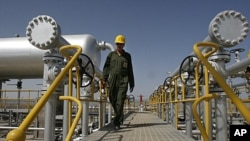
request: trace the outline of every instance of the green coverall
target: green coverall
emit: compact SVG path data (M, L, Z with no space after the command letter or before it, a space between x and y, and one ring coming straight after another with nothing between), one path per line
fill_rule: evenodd
M108 84L109 90L108 89L109 95L109 99L111 103L115 113L114 123L116 126L120 126L121 122L123 122L123 110L124 102L126 98L127 94L128 86L129 83L130 88L134 88L134 79L132 63L131 59L131 55L123 50L123 53L119 56L117 52L115 51L110 52L107 57L103 68L103 77L104 81Z

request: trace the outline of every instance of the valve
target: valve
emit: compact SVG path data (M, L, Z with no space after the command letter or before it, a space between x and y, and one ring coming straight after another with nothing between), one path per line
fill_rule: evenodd
M174 91L175 87L172 88L170 92L170 87L172 83L172 81L171 83L172 77L168 77L164 80L163 87L164 87L164 91L165 91L167 96L170 94L168 93L172 93Z
M85 87L89 86L92 82L94 78L95 71L93 63L90 58L86 55L85 54L81 54L77 61L79 69L80 77L80 82L81 86L79 87ZM76 81L72 80L75 85L76 85ZM85 62L87 63L84 63Z
M235 57L235 62L240 62L240 57L239 53L242 52L244 52L246 50L242 48L236 48L238 49L234 49L230 50L230 53L234 53Z
M190 87L194 86L195 84L195 70L198 60L198 58L196 56L192 55L188 56L182 61L182 62L179 69L179 74L181 81L185 86ZM199 82L203 76L203 66L202 63L199 67L199 80L198 78Z
M172 77L168 77L164 80L163 87L164 85L164 89L170 88L168 87L170 86Z

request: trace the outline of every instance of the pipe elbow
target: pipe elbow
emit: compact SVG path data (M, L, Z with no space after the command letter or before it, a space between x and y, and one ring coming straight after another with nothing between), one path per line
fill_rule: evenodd
M99 45L100 49L105 50L107 49L111 51L115 51L115 47L111 44L104 41L102 41L98 43L98 47Z

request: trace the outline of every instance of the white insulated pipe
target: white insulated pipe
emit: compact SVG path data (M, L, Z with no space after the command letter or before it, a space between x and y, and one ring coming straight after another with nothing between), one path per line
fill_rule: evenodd
M29 79L42 78L43 76L43 67L44 63L43 61L44 53L48 50L43 50L35 47L31 44L29 42L26 37L16 37L12 38L0 38L0 79ZM66 35L61 37L65 38L70 44L74 45L78 45L81 46L83 50L82 52L90 57L97 69L100 65L101 57L101 50L98 46L96 41L92 35L87 34L83 34L81 35Z
M13 38L0 38L0 79L19 79L26 78L42 78L43 76L43 66L44 64L42 59L45 52L45 50L41 50L31 45L25 37L15 37Z
M235 75L239 74L237 73L243 71L247 68L246 67L250 65L250 58L246 58L244 59L239 62L235 62L235 63L231 65L226 68L227 76Z
M42 15L35 18L29 22L26 33L27 37L0 38L0 79L30 79L43 78L43 71L44 63L43 61L44 53L50 49L57 47L58 48L64 45L69 44L74 45L78 45L82 47L82 53L88 55L92 61L95 67L95 71L97 75L101 75L102 71L99 69L101 60L101 50L110 49L108 50L112 51L116 49L110 44L103 41L98 44L96 40L93 36L89 34L71 35L67 35L61 36L60 27L56 23L54 19L46 15Z
M240 13L233 10L227 10L217 14L214 18L210 23L208 33L210 34L204 40L204 42L213 42L218 44L222 47L231 47L235 46L244 40L247 36L248 30L249 32L248 23L245 16L244 16ZM179 67L168 76L172 77L178 75L179 71ZM204 48L200 48L203 53L204 51L204 53L209 51L209 48L203 47ZM188 63L184 64L183 63L183 67L186 67ZM190 55L194 55L193 51Z

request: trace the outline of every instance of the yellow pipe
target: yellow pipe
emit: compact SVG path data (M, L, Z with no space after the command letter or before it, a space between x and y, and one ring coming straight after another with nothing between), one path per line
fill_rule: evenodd
M176 104L175 102L175 128L178 129L178 107L179 107L177 102Z
M6 138L7 141L25 141L26 138L25 133L31 123L38 114L45 104L49 98L50 96L56 88L61 82L61 81L65 75L66 75L68 70L71 69L72 66L77 58L78 58L82 51L82 47L78 46L67 45L60 48L60 50L62 52L67 49L76 49L77 51L69 62L65 67L59 74L42 97L40 99L23 121L18 128L15 129L9 132Z
M193 115L196 121L196 123L199 129L204 140L205 141L209 141L209 138L207 133L201 122L201 119L200 119L198 114L196 110L197 105L202 101L205 100L214 98L218 97L217 95L213 94L208 94L210 95L206 95L199 98L193 103L192 108Z
M208 135L209 137L211 133L211 129L210 131L211 127L210 125L211 123L211 119L210 117L211 113L211 109L210 105L211 101L205 101L205 127ZM206 66L205 69L205 88L204 93L205 95L209 95L210 90L209 89L209 76Z
M73 90L72 86L73 86L72 82L73 78L72 73L72 68L71 70L70 68L69 72L68 76L69 74L68 85L68 96L72 96ZM72 113L72 101L68 101L68 129L70 129L72 120L72 115L71 117Z
M211 133L210 130L210 122L211 124L210 113L211 110L210 105L210 101L205 101L205 118L204 116L205 121L205 125L206 131L208 135L209 137ZM196 80L196 98L200 97L199 96L200 91L199 93L200 86L199 88L200 85L199 82L199 68L201 64L201 61L199 60L196 67L196 78L195 76ZM205 78L204 83L205 81L205 86L204 95L209 95L209 76L207 68L206 67L201 71L205 72ZM204 57L207 58L209 57L208 54Z
M166 102L166 104L173 103L186 102L191 102L196 100L196 98L192 99L190 99L182 100L174 101L170 102L172 101Z
M250 123L250 111L246 106L245 104L241 102L241 101L236 95L232 89L233 88L229 87L223 77L217 72L216 71L213 67L206 59L202 54L199 49L198 47L204 47L208 46L213 48L213 50L206 54L209 55L217 51L219 47L217 44L210 42L199 42L201 43L196 43L193 48L196 54L205 65L209 71L214 77L214 78L221 87L225 92L228 96L233 102L239 110L240 112L243 116L245 120L249 123Z
M77 91L76 89L77 94L76 95L77 99L80 99L80 76L81 78L79 71L78 65L79 65L75 60L73 65L72 66L73 69L73 66L74 64L76 70L76 85ZM69 69L69 73L68 76L69 74L68 85L68 96L72 96L73 90L73 82L72 84L73 76L72 69L71 69ZM68 129L70 129L72 122L72 103L70 100L68 103ZM69 60L71 60L72 56L67 54L63 52L62 54Z
M72 84L73 77L73 73L71 68L68 73L69 73L68 76L69 76L68 83L68 96L72 96L73 90L73 82ZM80 81L79 77L81 77L79 73L79 68L77 67L78 65L76 61L75 61L73 65L72 64L72 68L75 67L76 71L76 78L77 78L76 82L77 80L76 84L77 92L76 96L79 100L78 96L79 82ZM71 118L72 112L72 103L70 100L68 103L68 128L70 128L72 120L72 116ZM61 53L69 60L73 57L72 56L65 53Z
M81 100L79 100L76 98L69 96L60 96L59 99L61 100L65 100L74 101L78 106L78 110L75 118L73 122L71 127L70 128L65 140L66 141L71 141L72 136L74 132L74 130L76 127L79 120L81 116L82 110L82 105L80 101Z

